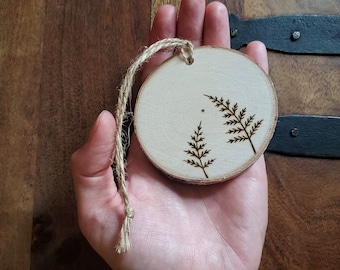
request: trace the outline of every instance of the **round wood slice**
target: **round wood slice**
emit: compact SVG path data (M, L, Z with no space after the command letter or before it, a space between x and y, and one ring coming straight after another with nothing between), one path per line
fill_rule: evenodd
M135 131L142 148L149 159L158 169L174 179L189 183L206 185L227 180L238 175L254 163L265 150L273 134L277 117L277 101L272 82L260 67L253 61L245 55L233 50L209 47L200 47L194 51L194 63L187 66L180 56L174 56L160 65L154 73L149 76L140 89L135 108Z

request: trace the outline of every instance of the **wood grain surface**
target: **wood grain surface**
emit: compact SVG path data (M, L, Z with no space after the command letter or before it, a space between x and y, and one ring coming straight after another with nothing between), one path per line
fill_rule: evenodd
M41 73L41 41L43 32L44 1L36 1L34 6L25 1L17 1L15 5L10 5L10 1L1 1L0 6L0 125L1 129L0 138L0 269L29 269L30 257L31 227L33 208L34 183L37 173L36 166L38 136L36 131L38 124L39 85Z
M89 0L77 1L45 0L17 1L1 0L0 5L0 237L0 269L110 269L90 247L78 230L75 202L69 166L69 157L86 139L89 130L99 112L104 109L115 110L116 89L125 71L141 46L146 45L151 18L159 5L166 3L179 4L179 0L166 1L162 0L136 1L99 1ZM340 160L331 160L287 157L266 153L269 182L269 223L262 261L260 269L340 269ZM291 55L269 52L270 74L276 88L279 104L279 114L296 113L322 115L340 115L340 56ZM297 13L314 14L339 14L340 4L338 0L317 1L313 0L257 0L224 1L229 11L245 18Z

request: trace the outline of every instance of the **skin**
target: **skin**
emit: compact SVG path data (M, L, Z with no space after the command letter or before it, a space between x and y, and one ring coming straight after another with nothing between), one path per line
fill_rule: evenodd
M268 220L268 198L266 169L263 156L247 170L237 177L224 183L207 186L195 186L182 184L171 180L157 171L145 157L135 136L133 136L127 162L127 182L131 205L135 210L130 237L132 244L131 250L124 254L117 254L115 250L123 216L124 205L115 185L111 166L111 158L114 152L116 127L115 118L107 111L103 111L98 117L89 135L88 141L71 156L71 164L78 209L79 224L82 232L92 246L113 269L258 269L260 261ZM195 46L210 45L230 48L229 26L226 7L217 1L205 6L205 0L183 0L179 11L178 20L174 6L167 5L161 7L156 15L149 39L149 44L163 38L176 37L193 40ZM246 54L252 58L268 73L267 53L263 44L259 42L251 42L246 49ZM142 74L144 79L162 62L171 56L171 52L160 52L147 63Z

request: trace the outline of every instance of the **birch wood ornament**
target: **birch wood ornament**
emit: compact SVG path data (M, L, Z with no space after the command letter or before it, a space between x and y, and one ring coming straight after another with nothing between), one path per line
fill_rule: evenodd
M277 116L277 100L272 82L261 68L247 56L234 50L210 47L201 47L194 50L194 62L190 65L185 64L180 56L174 56L162 64L149 76L140 89L135 108L135 131L141 146L146 155L156 168L172 178L186 183L204 185L216 183L230 179L238 175L254 163L265 150L274 132Z

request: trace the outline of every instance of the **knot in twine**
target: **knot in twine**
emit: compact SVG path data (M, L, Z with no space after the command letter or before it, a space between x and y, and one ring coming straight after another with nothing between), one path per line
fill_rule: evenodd
M131 222L134 216L134 210L130 205L128 193L126 184L125 171L124 149L122 135L123 137L123 124L128 102L131 95L131 91L134 81L135 75L142 65L151 58L154 54L163 49L172 48L177 48L179 51L182 58L187 65L191 65L194 61L193 54L194 48L193 44L189 41L176 38L167 38L159 41L146 48L134 61L128 69L126 74L120 86L117 106L116 111L116 117L117 127L115 156L116 170L118 183L118 187L120 194L125 206L124 209L124 213L125 217L122 225L119 237L119 241L116 247L116 251L119 253L128 251L131 247L130 238L129 240Z

